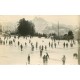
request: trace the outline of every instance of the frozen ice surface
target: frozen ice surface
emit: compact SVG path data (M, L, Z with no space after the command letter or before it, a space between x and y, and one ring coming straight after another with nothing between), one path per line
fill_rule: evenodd
M66 65L77 65L78 63L78 59L74 58L73 55L74 53L78 53L78 45L76 40L76 44L72 47L70 47L70 41L69 43L69 47L67 48L63 48L63 43L68 41L63 40L60 40L59 46L58 44L58 40L56 40L57 45L56 49L53 44L53 48L50 48L48 44L49 44L49 40L51 42L53 41L50 39L41 38L33 37L31 40L32 44L33 42L34 47L35 47L35 46L37 41L38 43L38 47L37 49L35 48L34 49L34 51L31 51L31 46L29 42L30 38L29 37L26 39L21 37L20 39L16 38L15 44L14 42L13 45L9 45L8 43L4 45L0 45L0 64L5 65L5 64L10 65L25 65L29 62L27 62L27 57L29 53L31 58L30 63L30 65L41 65L43 64L43 60L44 59L40 58L40 54L39 45L47 45L47 50L44 50L43 52L43 56L47 51L49 55L49 57L50 57L48 61L48 65L62 65L62 58L64 54L66 57ZM21 52L20 46L18 46L18 42L19 40L21 45L22 43L23 47L23 49ZM13 37L10 37L12 38L7 41L12 40L13 40ZM27 44L27 46L25 46L25 41ZM5 40L3 39L5 38L1 37L2 40ZM53 42L54 44L54 41Z

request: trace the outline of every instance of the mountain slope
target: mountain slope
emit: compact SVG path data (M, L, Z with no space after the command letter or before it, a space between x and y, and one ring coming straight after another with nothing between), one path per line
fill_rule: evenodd
M48 22L45 20L39 17L40 18L36 17L31 21L35 24L35 28L37 32L42 33L47 33L45 34L52 33L56 33L57 35L58 31L58 24L56 24ZM59 24L59 31L60 35L62 35L68 33L69 30L73 30L71 25L69 25Z

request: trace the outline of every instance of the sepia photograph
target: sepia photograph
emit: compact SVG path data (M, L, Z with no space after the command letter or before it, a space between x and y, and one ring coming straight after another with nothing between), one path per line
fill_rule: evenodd
M3 80L29 80L27 79L32 80L62 80L66 79L67 80L79 80L80 72L80 66L79 68L80 62L80 1L78 0L0 0L0 79Z
M80 56L79 46L80 42L79 35L80 37L79 26L79 16L77 15L0 15L0 65L79 65L80 63L80 59L79 54Z

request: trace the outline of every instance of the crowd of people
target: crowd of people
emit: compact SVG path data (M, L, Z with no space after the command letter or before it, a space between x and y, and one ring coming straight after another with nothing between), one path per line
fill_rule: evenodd
M42 58L44 66L46 64L48 64L48 59L50 59L50 57L48 51L50 48L52 49L56 48L61 45L60 43L60 39L57 43L55 39L55 41L50 39L51 40L46 43L48 44L45 44L45 43L45 39L41 41L42 43L40 44L39 43L36 39L35 44L34 44L33 40L32 42L33 37L22 37L22 38L26 40L22 42L24 42L24 44L22 43L20 39L21 37L17 36L7 36L3 37L3 35L0 39L0 45L5 45L14 46L14 44L19 47L19 48L22 52L24 50L24 46L28 47L29 45L31 49L31 51L34 51L35 49L39 51L40 53L40 58ZM63 46L63 50L65 48L72 47L76 44L74 40L70 41L72 42L67 41L62 44ZM66 56L64 54L62 57L62 64L64 65L66 60ZM29 65L30 63L31 58L30 54L30 52L27 57L27 61ZM44 54L44 50L46 53L47 54ZM42 44L43 43L44 43L44 45ZM29 38L29 39L28 40L28 38Z

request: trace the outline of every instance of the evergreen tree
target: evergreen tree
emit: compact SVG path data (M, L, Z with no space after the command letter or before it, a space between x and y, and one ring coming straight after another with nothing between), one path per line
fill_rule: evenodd
M25 18L22 19L20 19L19 22L17 30L19 35L24 36L28 35L33 36L35 32L34 26L35 27L33 23L27 20L26 22Z

